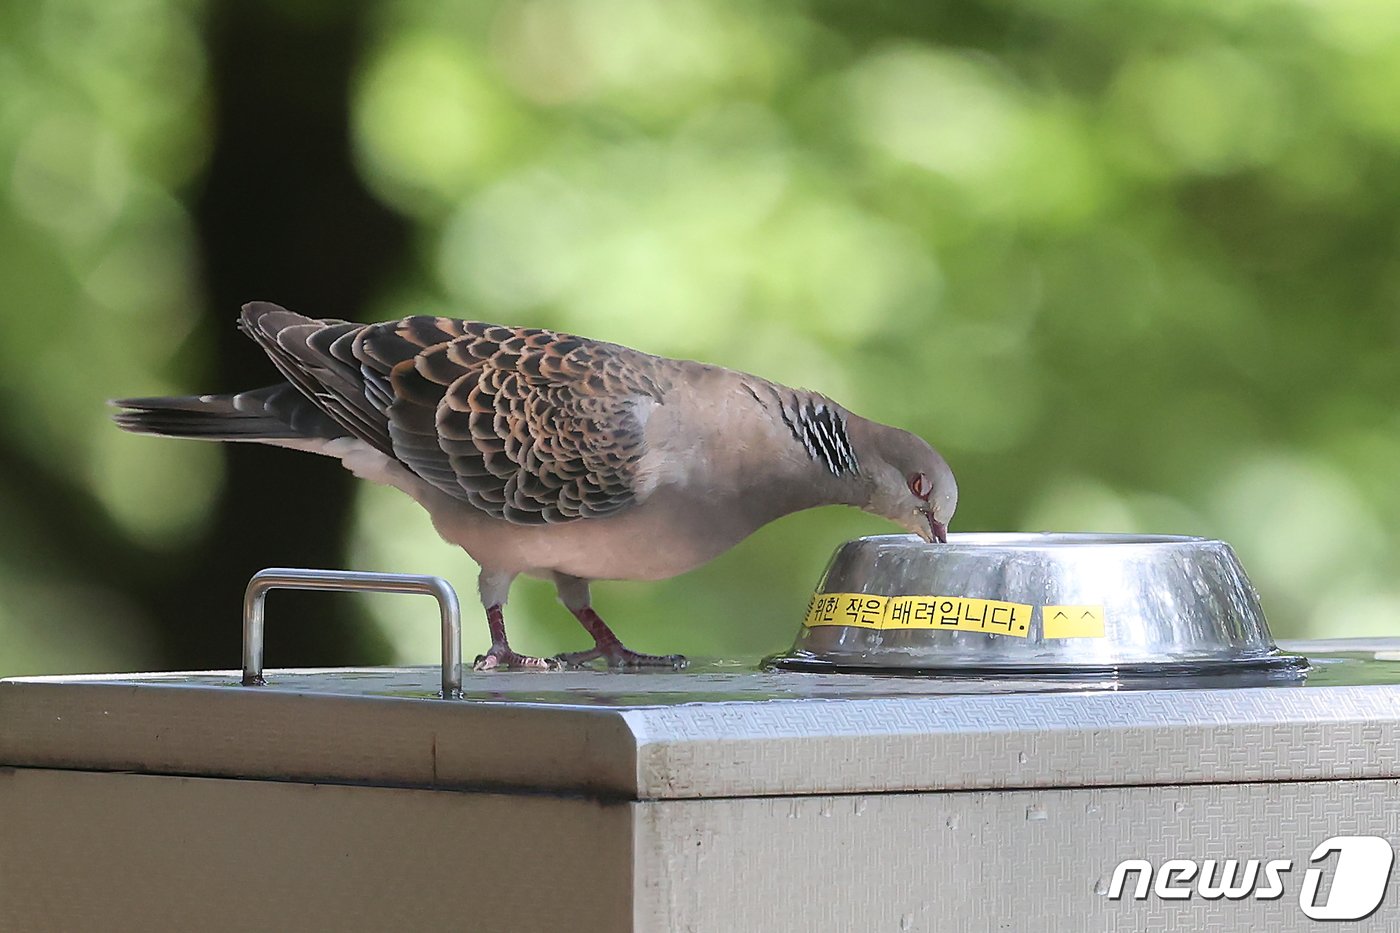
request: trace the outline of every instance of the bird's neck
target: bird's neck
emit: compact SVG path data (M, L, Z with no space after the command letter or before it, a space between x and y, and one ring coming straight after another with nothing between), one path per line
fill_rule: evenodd
M850 474L834 475L809 461L792 459L782 469L773 471L765 481L751 485L744 491L745 510L750 521L757 521L756 527L787 515L813 508L831 505L864 506L868 500L868 492L859 476Z
M848 420L862 421L825 396L772 383L751 376L705 367L689 381L703 386L708 377L721 387L711 393L710 404L681 426L666 424L664 406L647 425L659 448L674 446L690 455L670 457L665 468L666 478L699 506L713 511L708 521L734 526L729 531L742 535L785 515L824 505L867 506L870 492L846 430Z

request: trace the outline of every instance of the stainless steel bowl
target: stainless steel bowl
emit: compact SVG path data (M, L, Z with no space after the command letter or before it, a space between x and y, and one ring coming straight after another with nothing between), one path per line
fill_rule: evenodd
M1230 547L1222 541L1194 537L1091 534L972 534L952 534L946 544L928 544L913 536L896 535L861 538L840 546L822 577L792 651L769 662L777 668L801 670L882 669L963 675L1197 674L1254 669L1290 676L1307 670L1303 659L1281 654L1273 642L1257 593Z

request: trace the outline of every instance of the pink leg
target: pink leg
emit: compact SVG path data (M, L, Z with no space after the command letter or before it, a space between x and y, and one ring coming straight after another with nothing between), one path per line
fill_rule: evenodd
M535 670L558 670L564 665L557 659L522 655L510 649L505 630L502 606L498 604L486 608L488 627L491 639L491 646L487 653L477 658L473 668L478 671L488 671L500 668L519 668Z
M663 667L681 670L688 662L683 655L652 655L636 652L625 647L601 617L589 605L571 612L595 640L594 648L586 651L561 654L558 659L569 665L581 665L599 658L604 659L610 668L625 667Z

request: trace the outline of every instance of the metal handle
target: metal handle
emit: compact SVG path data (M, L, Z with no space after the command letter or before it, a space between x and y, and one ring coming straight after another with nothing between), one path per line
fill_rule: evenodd
M251 578L245 593L243 617L243 685L248 686L266 685L263 670L265 603L267 593L273 589L290 589L327 591L401 593L431 595L438 601L441 619L442 661L442 695L446 698L461 697L462 668L460 605L454 588L443 578L427 575L288 568L269 568L260 571Z

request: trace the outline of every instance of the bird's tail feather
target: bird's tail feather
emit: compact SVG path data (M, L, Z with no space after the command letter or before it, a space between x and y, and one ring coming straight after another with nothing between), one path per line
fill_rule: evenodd
M117 426L136 433L215 440L243 440L248 441L305 438L335 438L348 436L344 430L312 403L293 384L285 383L237 394L135 398L115 400L112 404L122 409L113 416Z

